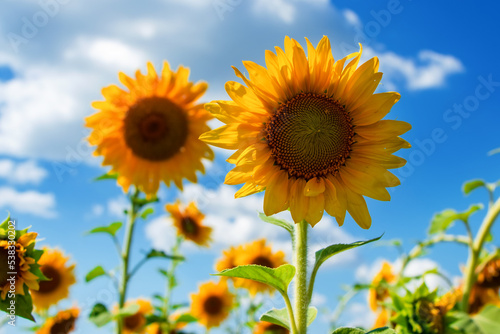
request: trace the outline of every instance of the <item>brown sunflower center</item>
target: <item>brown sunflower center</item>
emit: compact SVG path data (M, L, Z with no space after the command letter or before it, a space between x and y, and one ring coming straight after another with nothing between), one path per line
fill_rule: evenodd
M183 231L185 235L194 236L198 235L198 230L199 230L197 222L190 217L183 217L181 221L182 231Z
M136 155L147 160L156 161L160 161L165 160L173 156L181 150L187 138L188 132L188 121L183 109L168 99L157 97L149 97L140 100L128 110L124 120L125 132L125 141L127 145L133 152Z
M254 259L253 258L252 264L263 266L267 267L272 268L274 267L272 261L267 257L263 256L259 256Z
M145 318L143 314L138 312L132 315L128 316L125 317L123 321L125 327L131 331L135 331L141 328L145 323Z
M20 268L19 266L20 260L16 251L14 262L11 265L12 258L9 258L8 248L0 247L0 263L2 264L0 267L0 287L2 287L8 283L8 279L13 275L20 276ZM9 272L15 273L17 274L9 274Z
M222 300L220 297L216 296L209 296L211 297L207 298L203 304L203 308L205 312L212 316L215 315L219 314L222 310L224 305Z
M43 265L39 268L45 276L51 280L45 281L40 281L39 286L39 290L36 292L43 294L50 293L57 289L60 285L62 277L58 270L53 267L49 265Z
M289 331L285 328L275 324L270 324L266 329L264 333L267 334L289 334Z
M71 332L74 328L74 326L76 318L72 316L71 316L67 319L63 319L53 324L51 328L50 329L50 334L66 334Z
M290 176L307 179L320 176L324 176L330 173L334 175L344 163L349 154L353 140L354 133L350 118L344 107L334 100L324 95L309 93L302 93L282 104L266 126L266 138L271 151L277 165L288 172Z

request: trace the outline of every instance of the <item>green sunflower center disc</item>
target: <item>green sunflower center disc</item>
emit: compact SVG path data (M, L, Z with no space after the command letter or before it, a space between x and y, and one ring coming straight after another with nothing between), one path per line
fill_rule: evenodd
M329 174L335 174L348 156L353 140L354 133L350 118L344 107L334 100L323 95L308 93L302 93L282 104L266 126L268 144L276 163L283 169L288 171L289 175L294 177L308 179Z
M183 109L168 99L157 97L148 97L140 100L128 110L124 120L125 132L125 142L135 155L150 161L162 161L170 158L181 150L187 138L188 132L188 121Z
M189 236L194 236L198 235L198 226L197 222L190 217L184 217L183 219L182 217L181 223L182 229L185 234Z
M210 315L216 315L220 313L222 311L223 307L223 302L220 297L216 296L210 296L210 297L206 299L203 305L204 310Z

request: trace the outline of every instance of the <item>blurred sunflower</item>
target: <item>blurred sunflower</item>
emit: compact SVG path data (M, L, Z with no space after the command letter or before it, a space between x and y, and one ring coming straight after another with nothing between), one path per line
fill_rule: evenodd
M153 314L153 307L150 301L145 299L139 298L137 299L128 301L125 303L125 307L135 304L139 306L139 310L135 313L124 317L123 320L123 334L142 334L146 333L146 316L152 314Z
M241 246L235 247L231 246L228 250L223 250L223 256L217 260L216 264L215 265L215 269L220 272L227 269L231 269L237 266L236 262L237 256L243 252L243 246L239 245ZM227 277L222 277L220 278L224 279Z
M174 221L174 225L177 230L177 235L184 237L184 238L193 242L200 246L208 247L211 240L210 236L212 231L212 227L204 226L202 222L205 216L199 211L194 202L192 202L181 212L179 201L178 203L166 205L166 209L171 215Z
M178 188L182 189L182 181L184 177L193 182L197 182L196 171L204 172L202 158L213 160L213 152L206 144L197 139L200 134L211 129L205 124L211 117L203 108L203 104L195 104L207 89L207 84L203 82L193 83L188 81L189 69L180 66L176 73L171 70L168 63L164 62L162 73L158 76L152 64L147 64L148 72L145 76L137 70L135 80L120 72L119 79L129 90L123 90L114 84L101 90L106 101L99 101L92 104L99 112L86 118L86 126L93 129L88 139L91 145L98 145L94 154L104 156L103 164L112 166L110 173L118 173L118 182L126 192L132 184L150 196L156 194L161 180L168 186L172 180Z
M389 314L386 308L380 305L380 303L387 299L390 295L388 285L389 284L395 281L396 277L393 272L390 264L384 261L381 270L376 274L371 283L371 287L368 292L368 301L370 309L374 312L376 312L380 309L378 314L373 328L377 328L384 327L389 320Z
M244 265L258 265L270 268L276 268L286 263L285 258L285 254L281 251L273 252L271 247L266 244L266 239L262 239L244 245L238 249L236 256L235 262L237 266ZM233 280L235 287L247 289L253 297L256 293L262 293L266 292L273 293L275 290L268 285L248 279L239 278Z
M179 333L179 330L185 327L188 324L179 319L183 313L176 311L169 316L169 324L162 323L158 322L155 322L147 326L146 330L146 334L175 334Z
M36 273L38 268L37 261L42 252L33 248L36 241L37 233L34 232L16 231L15 246L15 263L11 266L6 265L10 263L9 254L9 240L6 233L4 238L2 231L6 221L0 225L0 262L2 265L0 268L0 294L1 300L5 300L11 284L9 280L12 275L8 272L15 272L15 294L25 295L25 290L29 292L28 288L36 291L39 287L39 278ZM7 232L7 227L4 231Z
M222 280L218 283L208 282L201 285L197 294L191 294L191 314L199 320L197 321L208 329L218 326L229 316L229 312L233 305L234 295L229 292L226 281Z
M49 280L39 282L39 289L35 291L31 291L34 306L38 309L46 309L53 305L57 304L61 300L69 296L69 287L76 282L74 272L75 265L66 265L70 257L65 257L62 251L55 249L49 249L45 248L43 254L38 263L42 272Z
M481 311L484 306L491 304L500 307L500 298L499 294L500 286L500 258L494 258L481 266L479 271L477 274L477 279L472 288L469 300L469 313L475 314Z
M361 228L370 228L371 218L363 196L386 201L391 199L386 187L396 187L400 182L388 169L402 167L407 161L392 154L402 148L409 148L409 144L398 136L412 128L408 123L392 120L382 120L401 96L394 92L374 94L383 74L378 71L379 62L375 57L358 67L361 51L334 62L329 40L325 35L315 49L307 38L308 58L299 42L285 37L285 51L276 46L276 54L266 50L266 68L249 61L242 62L249 74L249 80L235 67L236 75L243 80L246 86L236 82L227 82L225 88L232 101L214 101L205 108L227 125L203 134L200 138L207 143L223 148L237 150L227 161L237 166L226 175L225 184L245 184L234 196L241 197L265 190L264 201L264 211L267 216L289 209L296 223L305 220L313 226L321 219L325 209L342 226L347 210ZM346 60L353 58L346 66Z
M289 334L290 332L289 330L281 326L267 322L263 321L259 321L255 327L254 326L253 334Z
M76 307L67 310L59 311L56 316L50 318L46 320L42 327L35 333L39 334L66 334L72 332L75 328L75 323L79 315L80 310Z

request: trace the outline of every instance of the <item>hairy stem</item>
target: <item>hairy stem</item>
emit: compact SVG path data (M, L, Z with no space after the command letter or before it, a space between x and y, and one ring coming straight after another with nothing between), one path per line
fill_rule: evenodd
M295 283L295 311L298 334L307 334L307 312L309 303L308 299L307 282L307 261L308 247L307 240L308 224L305 220L297 224L295 240L296 242L295 249L295 258L294 258L296 270Z
M124 238L123 249L121 254L122 262L122 279L120 288L119 293L119 309L123 308L125 304L128 285L128 282L130 277L129 272L129 268L130 252L134 228L138 212L138 207L136 203L136 199L138 198L140 193L138 189L136 189L133 195L130 199L131 203L130 209L128 213L128 219ZM123 320L120 316L117 320L117 333L121 334L123 329Z

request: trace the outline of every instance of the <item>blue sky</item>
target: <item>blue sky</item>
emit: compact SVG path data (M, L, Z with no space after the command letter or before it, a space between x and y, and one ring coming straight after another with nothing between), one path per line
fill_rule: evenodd
M68 306L77 301L86 315L95 299L111 304L116 297L105 278L84 284L84 274L98 263L110 269L118 262L113 246L105 236L83 236L88 229L122 219L120 212L124 204L124 195L112 181L95 183L91 180L105 171L86 145L83 118L93 113L89 102L100 99L100 88L117 81L117 72L122 71L131 74L138 68L144 70L149 59L157 66L167 59L174 68L181 64L191 68L191 80L207 80L211 86L203 101L226 98L223 82L235 79L231 65L241 67L241 60L251 60L263 65L265 50L282 45L286 34L302 42L307 36L315 45L324 34L330 37L336 58L342 57L362 43L366 58L378 55L384 75L380 91L396 89L402 96L387 118L408 121L414 128L404 136L414 147L399 153L408 160L407 166L395 172L402 180L402 185L391 191L391 202L367 201L374 222L370 231L362 230L349 218L340 229L327 218L311 232L310 242L317 248L331 243L368 239L384 233L384 240L402 239L407 250L424 237L430 219L434 213L449 207L464 211L470 204L484 201L487 197L480 191L467 197L461 193L462 182L475 178L496 181L500 155L488 156L487 152L500 146L498 135L500 91L500 70L497 64L499 47L495 37L499 30L497 16L499 5L493 2L409 1L369 1L283 0L265 1L194 0L152 1L140 5L131 1L5 1L0 12L0 210L11 212L21 226L30 226L44 239L39 244L61 247L77 262L78 283L72 290L71 298L61 305ZM266 237L273 241L275 248L287 250L286 234L259 221L255 215L262 205L261 195L233 201L234 188L222 185L221 180L230 167L224 160L229 153L216 149L217 158L197 185L188 185L182 195L175 189L161 188L161 201L152 220L138 225L133 258L152 247L168 247L169 237L159 238L162 232L169 236L163 206L180 195L184 200L198 199L216 233L214 247L208 250L188 247L184 250L189 261L179 267L180 285L174 297L181 302L213 273L213 262L224 248L234 243ZM386 247L367 246L344 256L319 272L316 304L333 308L344 284L370 278L382 258L396 261L397 251ZM432 266L435 260L451 276L459 276L459 265L465 263L466 251L458 247L439 246L416 267ZM157 260L147 264L131 285L130 297L145 296L164 291L160 275L150 274L167 263ZM344 320L354 324L364 311L362 298L356 300ZM104 333L110 330L97 331L82 318L77 333ZM318 318L313 331L326 333L326 322ZM269 306L281 307L281 301L274 297ZM485 212L479 212L473 220L478 225ZM16 333L29 324L20 320ZM37 22L34 30L26 27ZM463 233L459 225L453 230Z

